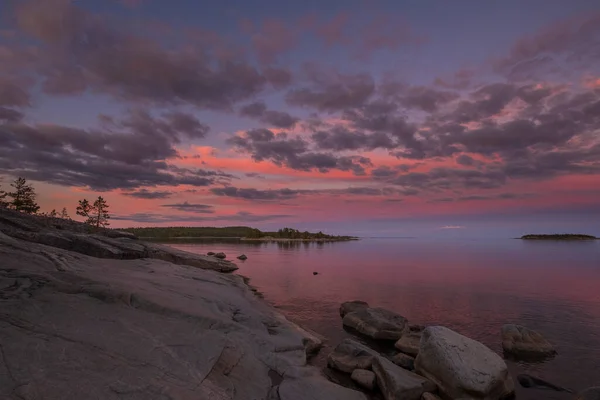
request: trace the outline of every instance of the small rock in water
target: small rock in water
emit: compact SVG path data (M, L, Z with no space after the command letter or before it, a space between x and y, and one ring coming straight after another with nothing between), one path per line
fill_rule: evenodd
M399 353L397 354L391 358L391 361L398 366L405 369L409 370L413 370L414 368L414 363L415 359L407 354Z
M372 390L374 389L376 382L376 378L375 374L371 371L363 369L355 369L351 375L351 379L357 383L360 386L367 389Z
M215 252L208 252L207 254L208 256L212 256L215 255Z
M241 255L237 257L239 260L246 260L248 257L244 254Z
M351 312L355 311L361 308L364 308L369 307L369 303L362 301L357 300L353 301L350 301L342 303L339 310L340 315L342 318L347 314Z
M313 272L313 275L318 275L318 272Z
M504 352L515 358L521 359L550 357L556 354L555 347L539 333L520 325L508 324L503 326L501 331L502 339L502 345Z
M221 252L214 254L214 257L221 259L225 259L226 258L226 254L222 252Z
M596 387L592 387L584 390L578 394L575 400L600 400L600 386Z

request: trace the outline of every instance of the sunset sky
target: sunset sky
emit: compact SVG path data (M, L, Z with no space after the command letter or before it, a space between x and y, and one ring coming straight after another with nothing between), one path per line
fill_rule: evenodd
M190 225L248 225L265 229L285 227L367 236L421 236L502 237L533 233L577 232L600 235L600 5L597 0L527 0L492 2L477 0L329 0L325 1L215 0L13 0L0 2L0 183L4 191L16 176L24 176L35 185L42 211L66 207L73 216L78 199L104 196L110 205L112 227Z

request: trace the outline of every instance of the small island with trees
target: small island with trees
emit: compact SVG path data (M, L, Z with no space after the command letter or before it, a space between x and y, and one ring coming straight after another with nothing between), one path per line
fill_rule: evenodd
M581 234L529 234L521 237L520 239L527 240L595 240L599 238L591 235Z
M272 232L262 231L258 229L244 226L232 226L230 227L151 227L129 228L121 229L144 239L154 239L158 240L171 239L235 239L253 241L339 241L358 240L358 237L348 236L329 235L321 232L313 233L306 231L301 231L290 228L285 228Z

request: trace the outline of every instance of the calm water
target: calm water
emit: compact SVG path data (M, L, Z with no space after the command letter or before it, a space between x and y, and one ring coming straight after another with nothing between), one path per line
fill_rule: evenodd
M243 262L236 260L240 274L250 277L252 285L264 293L265 299L277 307L292 320L326 336L333 347L342 339L350 335L343 330L338 311L339 304L344 301L358 299L366 301L371 305L391 309L408 318L411 323L441 324L482 342L501 354L500 327L506 323L519 323L541 332L557 346L559 355L552 360L535 364L509 362L512 373L528 372L557 384L578 390L600 384L600 242L531 242L512 239L496 240L363 239L359 241L335 243L252 243L236 242L170 243L174 247L203 254L209 251L224 251L231 260L243 252L249 258ZM517 399L572 399L571 395L520 389L517 394ZM322 366L330 348L325 348L314 362Z

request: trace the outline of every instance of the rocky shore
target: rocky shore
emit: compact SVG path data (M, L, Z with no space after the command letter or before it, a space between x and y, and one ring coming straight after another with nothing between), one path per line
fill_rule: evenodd
M133 235L112 230L105 230L90 234L82 224L58 219L28 216L7 210L0 210L0 398L13 400L60 399L175 399L179 400L218 399L365 399L365 394L330 383L318 369L307 365L307 354L318 350L322 344L322 338L290 322L254 295L241 276L222 273L236 270L235 264L212 257L191 254L137 240Z
M328 367L322 370L307 364L308 357L321 349L325 339L294 324L260 299L244 277L230 273L238 266L214 255L197 255L141 241L129 233L107 229L91 232L87 226L73 221L25 215L2 209L0 213L0 399L18 400L57 399L141 399L338 400L436 400L445 399L496 400L513 398L517 383L526 388L572 393L573 391L528 375L510 376L504 358L486 346L445 327L415 325L396 313L355 300L340 305L340 323L356 337L337 343L327 358ZM539 333L522 326L508 324L499 333L505 357L522 360L553 358L557 349ZM570 397L577 400L600 400L600 388L591 388ZM386 347L392 351L379 352Z

